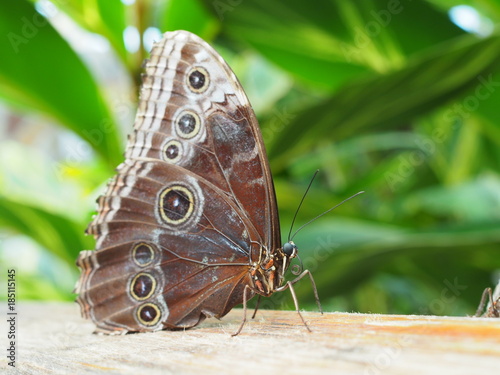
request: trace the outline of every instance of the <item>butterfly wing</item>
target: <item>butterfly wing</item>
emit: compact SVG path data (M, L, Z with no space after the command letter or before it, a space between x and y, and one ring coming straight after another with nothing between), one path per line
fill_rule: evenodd
M82 271L76 290L83 315L93 320L100 331L109 333L191 327L210 316L221 317L242 300L244 285L251 285L249 267L259 259L262 248L275 249L280 243L275 195L267 159L255 115L236 77L221 57L203 40L184 30L165 34L164 38L154 46L147 64L133 133L129 138L125 162L118 167L116 176L108 185L105 195L99 198L97 215L87 230L96 237L96 251L83 251L76 262Z

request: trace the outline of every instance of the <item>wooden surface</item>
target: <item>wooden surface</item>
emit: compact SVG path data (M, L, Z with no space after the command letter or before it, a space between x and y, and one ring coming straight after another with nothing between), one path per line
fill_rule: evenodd
M353 314L339 313L303 313L313 332L309 334L294 311L260 311L254 321L250 320L238 337L230 337L241 321L242 310L236 309L221 321L210 319L197 328L185 331L148 333L119 336L101 336L92 334L94 325L81 319L76 304L25 303L17 305L18 317L17 367L14 372L8 365L4 354L0 359L0 373L25 374L223 374L229 373L262 375L267 374L397 374L495 374L500 370L500 319ZM2 353L7 348L5 307L2 311Z

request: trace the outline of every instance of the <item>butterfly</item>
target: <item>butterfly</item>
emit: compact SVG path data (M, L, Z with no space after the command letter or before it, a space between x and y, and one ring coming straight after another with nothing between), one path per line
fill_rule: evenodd
M260 130L252 108L236 76L218 53L198 36L185 31L167 32L160 42L156 43L146 64L133 133L129 137L124 161L98 201L97 213L86 232L96 238L95 251L82 251L77 260L81 275L75 290L82 315L95 323L97 332L112 334L191 328L210 317L221 318L237 305L243 304L244 316L236 335L240 332L246 320L246 303L255 295L267 297L274 293L288 289L292 292L296 309L304 324L309 329L299 310L293 287L296 282L306 276L310 278L320 310L319 300L312 275L307 269L290 281L285 281L285 273L299 250L292 240L282 244L274 186Z

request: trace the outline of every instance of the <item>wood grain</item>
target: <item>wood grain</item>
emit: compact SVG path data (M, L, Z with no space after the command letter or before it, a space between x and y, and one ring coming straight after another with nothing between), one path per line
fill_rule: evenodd
M254 321L250 320L238 337L230 337L241 321L242 311L237 308L220 321L212 319L193 329L185 331L168 331L120 336L101 336L93 334L93 324L81 319L76 304L56 303L24 303L17 306L18 318L17 366L15 372L8 367L5 356L0 357L0 370L9 369L8 373L32 374L205 374L237 373L258 375L276 373L299 374L329 373L340 374L476 374L498 373L500 367L500 319L459 317L411 316L338 313L303 313L313 332L309 334L294 311L260 311ZM7 348L5 319L2 319L2 352Z

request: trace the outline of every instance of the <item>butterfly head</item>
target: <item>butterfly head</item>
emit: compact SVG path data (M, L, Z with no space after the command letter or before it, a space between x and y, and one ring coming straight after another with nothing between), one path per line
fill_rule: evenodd
M292 259L296 257L297 255L298 248L297 247L293 241L289 241L283 245L282 250L284 254L287 258Z
M283 282L285 278L285 273L291 264L291 259L298 258L300 265L295 265L292 269L292 274L297 275L302 271L302 262L298 254L298 248L295 243L291 240L287 241L279 251L282 260L280 270L281 268L281 282Z

